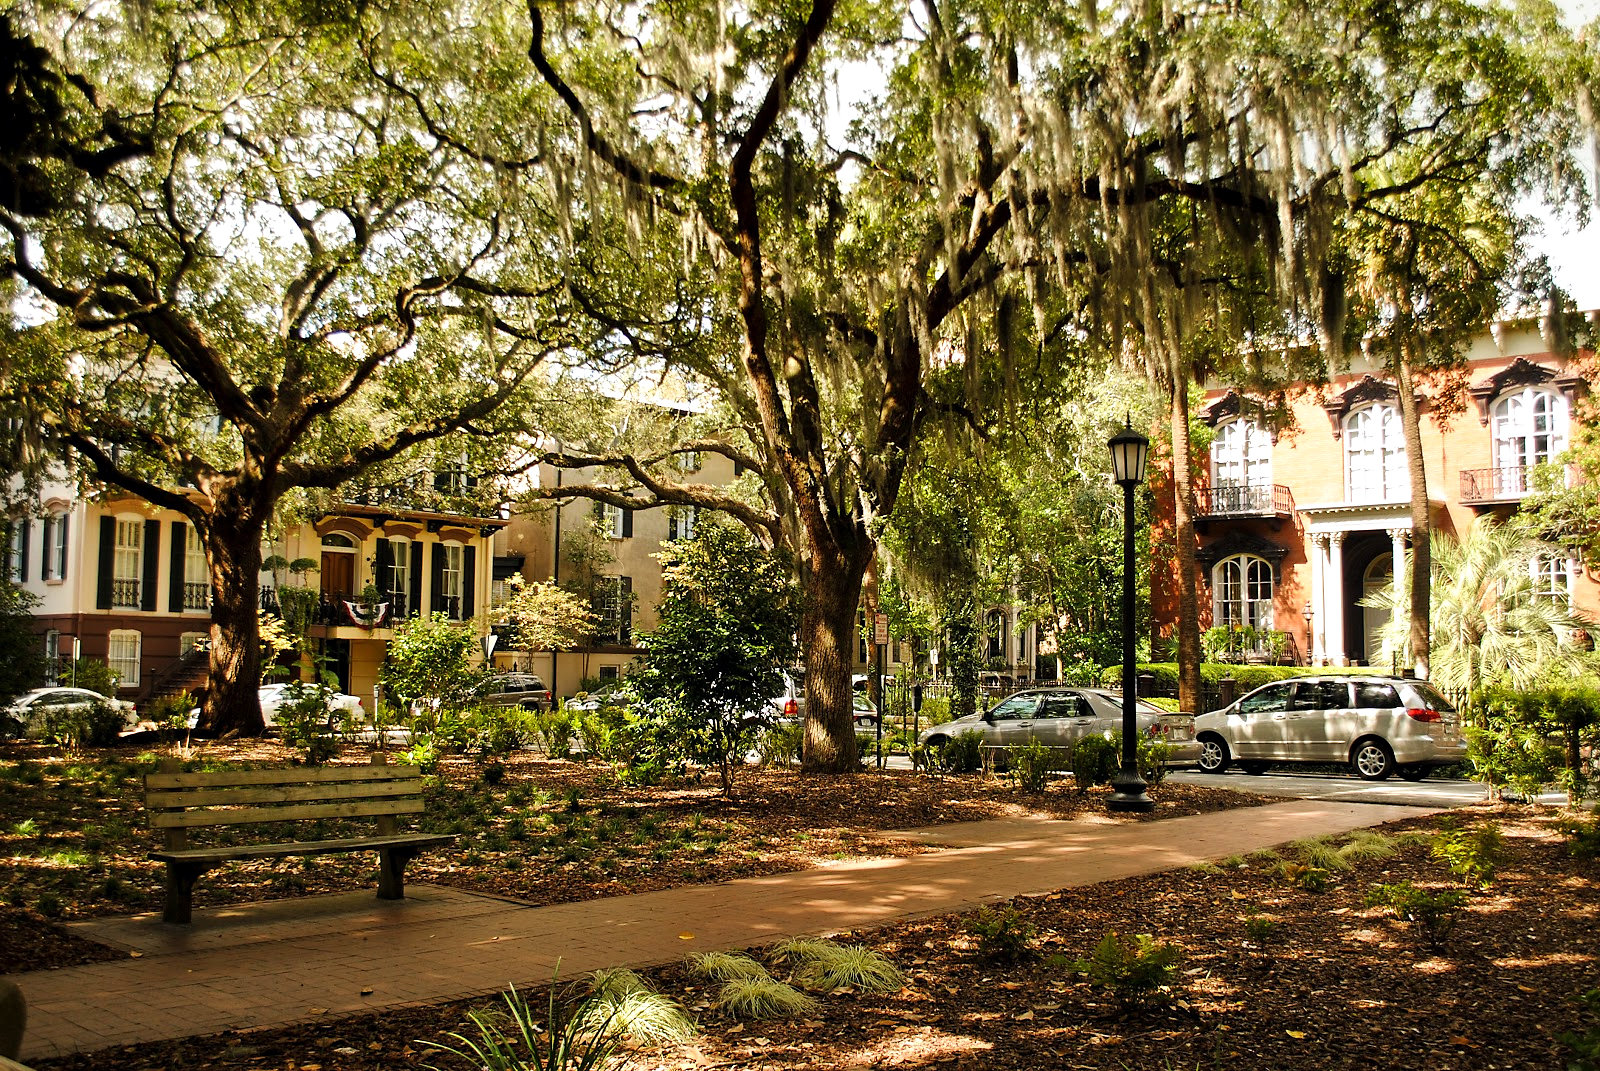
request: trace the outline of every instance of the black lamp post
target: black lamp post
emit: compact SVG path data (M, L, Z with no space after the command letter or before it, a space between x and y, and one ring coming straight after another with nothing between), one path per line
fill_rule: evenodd
M1135 488L1144 481L1150 440L1132 429L1130 416L1124 429L1109 441L1114 479L1124 490L1124 527L1122 621L1123 643L1123 696L1121 764L1111 783L1113 791L1108 801L1108 809L1115 812L1148 812L1155 806L1146 793L1146 783L1139 773L1137 763L1136 679L1134 641L1135 621L1135 539Z

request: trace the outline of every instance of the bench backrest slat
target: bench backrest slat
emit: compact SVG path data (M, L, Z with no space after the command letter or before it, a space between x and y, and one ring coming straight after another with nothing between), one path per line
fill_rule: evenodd
M255 806L225 810L202 808L195 808L179 811L152 812L149 823L156 828L190 828L204 826L258 824L266 822L379 816L421 813L425 810L423 800L410 798L361 802L337 802L281 806Z
M421 769L415 765L397 766L376 764L372 765L292 769L272 769L177 773L152 773L145 776L146 790L202 787L207 788L233 786L333 782L362 782L416 779L421 776Z
M420 795L422 788L420 781L414 780L351 783L329 782L220 787L200 787L171 790L151 790L146 793L146 806L151 810L168 810L188 807L233 806L398 797Z

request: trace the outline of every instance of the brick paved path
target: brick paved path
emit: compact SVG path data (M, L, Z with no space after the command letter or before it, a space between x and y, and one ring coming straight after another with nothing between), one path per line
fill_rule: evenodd
M439 1002L549 981L559 959L565 978L603 966L660 964L694 951L750 947L791 935L842 931L963 908L987 901L1122 878L1427 813L1423 808L1299 800L1255 808L1152 822L1014 820L943 826L907 834L951 849L907 858L843 862L807 871L541 908L431 885L411 888L405 901L383 902L364 892L206 909L202 887L192 927L169 927L155 914L74 924L84 936L139 951L139 958L15 976L31 1005L24 1060L168 1038L284 1024L409 1004Z

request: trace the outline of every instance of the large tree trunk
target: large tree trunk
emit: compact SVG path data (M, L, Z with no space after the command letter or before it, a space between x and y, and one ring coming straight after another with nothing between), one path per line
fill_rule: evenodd
M265 530L266 514L238 507L216 510L199 529L207 552L212 593L212 618L207 693L198 728L219 735L259 735L264 728L258 696L262 673L259 622L259 575L262 563L261 540Z
M1191 448L1189 438L1189 417L1188 394L1184 382L1173 386L1170 401L1170 433L1173 455L1174 523L1177 550L1178 590L1177 653L1180 709L1203 714L1201 691L1201 651L1199 623Z
M1411 545L1409 645L1413 670L1418 678L1425 680L1430 676L1431 554L1431 523L1425 467L1420 434L1420 403L1415 393L1410 363L1402 350L1398 355L1395 369L1410 485Z
M856 637L856 618L868 553L849 555L830 550L812 554L806 561L800 642L806 658L806 705L802 768L807 773L853 773L858 766L851 693L851 654Z

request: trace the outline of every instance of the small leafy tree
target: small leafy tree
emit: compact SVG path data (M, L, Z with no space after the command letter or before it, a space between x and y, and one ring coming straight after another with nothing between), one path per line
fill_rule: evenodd
M663 585L656 629L640 636L645 655L631 680L640 697L654 712L664 730L678 740L690 759L716 764L725 794L732 794L732 764L751 747L769 704L782 690L780 669L795 659L798 600L788 563L778 554L762 550L746 534L725 523L703 523L693 539L671 545L662 551Z
M579 645L592 635L596 624L596 619L584 598L554 584L541 582L526 583L520 576L513 576L509 583L511 591L506 610L512 629L514 646L524 650L551 650Z
M436 612L427 617L411 618L401 624L390 644L382 675L384 686L400 701L438 698L443 706L454 706L466 697L474 678L470 662L475 640L470 628L451 621L445 614Z
M0 649L6 650L6 657L0 660L0 702L5 702L42 683L45 669L41 646L31 629L31 608L38 603L37 597L6 582L0 582Z

